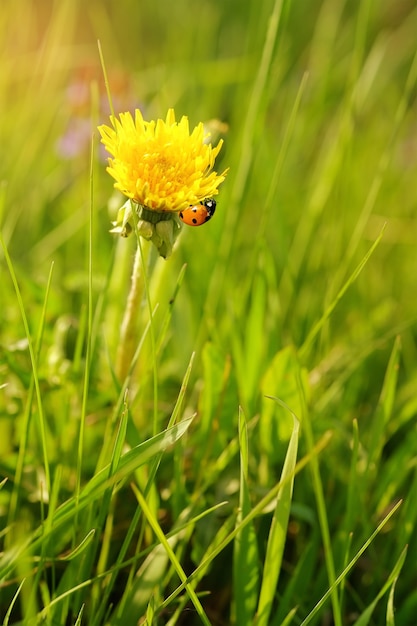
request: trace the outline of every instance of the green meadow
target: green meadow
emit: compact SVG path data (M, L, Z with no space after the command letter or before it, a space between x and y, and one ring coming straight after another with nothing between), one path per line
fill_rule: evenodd
M417 9L415 0L181 0L171 3L161 0L2 0L0 16L0 615L2 626L199 626L414 626L417 620ZM213 143L225 141L214 170L230 169L218 192L215 216L198 229L184 225L170 257L164 260L136 231L126 238L109 232L125 199L115 192L96 126L109 123L110 98L115 114L140 108L145 120L165 119L168 108L188 117L191 129L203 121ZM135 256L140 284L128 357L117 363Z

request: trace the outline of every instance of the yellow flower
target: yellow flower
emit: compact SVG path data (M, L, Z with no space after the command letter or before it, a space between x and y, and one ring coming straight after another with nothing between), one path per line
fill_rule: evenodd
M218 194L218 187L224 180L228 170L218 174L213 170L215 159L223 146L221 139L215 148L209 143L205 143L206 138L202 122L198 124L190 134L188 117L184 116L176 123L174 109L169 109L165 120L145 122L140 111L136 109L134 119L129 112L120 114L119 119L111 118L112 127L103 125L98 128L107 151L112 155L107 170L116 181L114 186L132 201L151 211L162 212L179 212L191 205Z

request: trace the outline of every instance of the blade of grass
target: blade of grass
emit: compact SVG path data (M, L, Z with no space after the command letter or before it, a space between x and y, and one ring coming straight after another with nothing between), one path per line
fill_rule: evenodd
M359 448L359 432L358 421L354 418L352 425L353 436L352 439L352 451L348 487L346 513L344 520L344 530L346 535L350 534L353 528L355 518L360 502L359 498L361 491L358 484L358 470Z
M293 621L297 611L297 608L295 607L290 611L286 617L280 624L280 626L290 626L294 623Z
M280 572L285 544L292 497L298 446L299 420L290 408L279 398L271 398L282 407L289 411L293 419L293 428L286 455L280 481L282 486L277 496L277 500L269 534L263 572L261 588L256 619L257 626L268 626Z
M278 36L278 32L284 5L284 0L275 0L270 15L263 44L261 58L258 65L258 70L255 77L242 130L242 144L239 150L240 156L233 186L231 204L237 207L241 204L253 158L255 142L254 137L258 124L262 124L264 118L261 114L262 98L265 93L268 76L270 71ZM228 261L234 240L229 234L235 232L239 215L239 210L228 210L217 257L217 263L208 288L204 309L210 311L216 310L221 288L228 265Z
M135 487L134 491L135 491L140 506L148 522L152 528L156 536L166 551L170 560L183 584L185 589L191 600L202 623L206 626L211 626L210 622L192 586L189 584L187 576L184 571L162 530L157 520L148 506L146 500L142 495L139 489Z
M22 434L19 443L19 450L17 460L12 492L10 499L7 525L11 526L14 521L19 502L19 495L22 478L29 434L30 422L32 411L32 405L35 388L35 376L31 378L25 406L23 421ZM51 286L53 269L53 264L51 264L43 305L40 324L36 341L35 355L38 361L41 346L45 323L47 304ZM13 540L12 532L6 541L6 545Z
M117 567L124 559L132 540L141 516L141 509L138 507L135 512L116 560L115 565L115 569L110 578L103 594L100 607L96 612L96 617L97 623L99 623L100 616L105 609L107 600L116 581ZM191 357L176 403L169 421L169 425L173 425L179 414L182 406L191 371L194 358L194 353ZM163 454L163 450L154 459L149 474L149 479L146 486L145 496L152 485L155 475ZM129 586L135 574L136 570L137 561L141 555L137 555L137 557L132 561L128 579L126 585ZM119 607L118 616L123 612L123 601ZM124 598L127 598L127 594L125 594Z
M119 391L117 400L113 411L109 416L106 426L106 433L104 437L104 442L97 465L97 469L102 468L104 464L111 454L112 438L111 433L113 433L115 426L123 407L134 370L147 336L150 329L150 320L145 327L135 352L127 375L123 383L121 389L114 371L112 371L112 377L115 388ZM127 421L127 440L130 445L134 446L138 444L138 438L137 431L132 425L130 420ZM155 307L154 314L156 313L157 307ZM111 360L108 354L109 361Z
M28 344L32 369L34 384L38 407L38 427L41 441L45 476L46 497L48 497L51 489L51 480L48 453L47 448L45 419L37 365L37 358L30 331L27 317L19 285L10 255L2 234L0 230L0 242L13 284Z
M255 526L251 522L236 535L233 548L233 574L234 596L234 624L248 624L252 622L257 603L259 583L259 559ZM248 468L249 458L247 426L243 410L239 409L240 470L240 482L239 507L235 525L239 526L243 518L250 513L251 507L250 495L248 487Z
M390 590L387 604L386 621L386 626L395 626L395 615L394 600L394 596L396 584L398 580L399 574L397 575L393 581Z
M384 518L372 534L359 550L342 572L334 581L334 587L337 587L345 579L347 575L354 566L361 556L367 549L379 533L401 505L403 501L399 501ZM305 619L301 622L300 626L307 626L320 610L332 593L332 588L329 588Z
M230 533L212 552L207 559L203 559L200 564L189 578L188 583L195 578L193 577L199 576L200 572L209 566L210 562L223 551L228 544L233 540L239 532L257 516L263 514L264 511L275 498L285 483L279 481L251 510L249 514L244 518L240 524L233 529ZM310 463L312 457L319 454L328 445L331 438L331 433L325 433L321 439L317 443L312 451L295 465L294 476ZM162 604L160 608L165 608L185 587L184 583L181 583ZM292 479L292 476L286 478L287 481Z
M111 621L116 626L120 623L123 626L127 622L123 618L128 615L126 607L137 605L137 598L146 593L146 597L150 599L152 591L144 577L139 574L143 572L142 565L138 570L134 572L134 576L130 577L126 584L126 590L121 601L116 609ZM184 510L181 518L176 525L166 536L168 540L175 538L179 535L185 536L190 534L197 523L198 522L228 503L224 502L216 505L202 512L190 519L188 519L191 509ZM113 567L111 571L103 574L107 576L116 574L116 571L129 565L135 567L139 559L143 559L146 555L151 554L157 547L161 548L161 544L157 543L150 546L126 561L118 563ZM180 614L182 606L189 602L188 597L186 596L179 602L177 610ZM199 582L200 578L194 578L191 583L195 586ZM186 518L185 522L181 521Z
M26 580L27 579L23 578L14 594L9 606L5 614L3 621L2 626L8 626L11 614L18 598L20 594L20 592Z
M92 336L93 314L93 260L92 256L93 242L93 218L94 196L93 176L94 170L94 142L92 137L91 143L90 162L89 189L90 193L89 212L88 235L88 287L86 347L85 365L83 387L81 413L80 417L77 456L77 464L75 494L78 499L80 493L82 476L82 469L84 454L85 423L87 411L87 402L89 390L91 365Z
M167 427L168 428L172 427L176 422L182 409L186 392L192 369L195 356L195 352L191 356L186 372L184 376L178 396ZM145 497L152 484L162 458L163 452L162 450L154 459L149 474L149 479L144 493Z
M146 614L146 620L144 626L153 626L154 622L155 609L154 604L154 600L153 596L152 596L148 604Z
M305 369L301 368L295 346L289 345L278 351L272 358L262 377L261 386L262 397L261 416L259 426L260 459L258 477L260 484L266 486L270 484L275 474L276 450L282 448L282 442L289 442L293 428L293 421L287 410L271 401L270 397L279 396L285 402L287 406L291 406L293 411L297 415L302 415L303 401L300 395L299 388L297 381L299 376L303 379L304 393L308 397L310 393L310 387Z
M399 364L401 352L401 338L397 337L394 343L386 371L377 409L374 414L372 426L370 430L369 437L370 442L367 469L368 476L376 475L378 471L380 458L385 441L386 433L386 426L392 415L397 386L399 370Z
M269 185L262 211L260 213L260 219L252 255L248 267L248 280L245 282L246 290L251 290L255 274L259 266L259 259L263 256L266 243L266 229L271 212L275 209L277 190L280 179L283 166L293 134L302 98L307 84L308 74L304 73L299 86L290 114L279 149L274 170L271 176ZM241 301L243 305L246 301L246 298L242 296Z
M4 553L0 561L0 577L5 577L14 568L17 561L25 553L29 547L34 550L48 537L57 531L62 524L73 523L76 509L80 510L88 506L101 497L107 488L128 478L137 468L150 460L161 450L173 445L187 430L194 418L188 418L171 428L159 434L129 451L121 457L119 465L114 475L109 477L109 465L105 467L97 474L81 490L78 500L74 496L59 507L56 511L50 533L46 533L42 525L19 547Z
M379 235L368 251L339 291L334 299L325 310L322 316L313 327L299 350L300 359L305 357L311 347L313 342L339 302L343 297L348 289L356 280L382 239L386 227L386 223L381 230Z
M97 40L97 43L100 61L103 74L106 91L108 101L111 115L112 122L114 122L115 116L113 105L108 77L105 64L104 57L102 49L100 40Z
M242 381L241 386L242 390L245 394L246 406L252 407L253 396L257 393L259 381L259 372L262 371L261 364L264 359L264 344L262 339L265 331L264 324L266 305L267 307L267 291L264 276L257 275L251 285L251 300L249 308L246 312L246 323L244 333L244 339L245 343L243 351L240 376Z
M66 599L82 589L92 584L92 580L85 580L72 588L57 596L51 600L49 604L42 609L39 614L38 619L38 623L48 618L48 613L52 607L56 607L60 603Z
M80 609L79 614L78 612L77 618L74 624L74 626L81 626L82 620L81 622L84 611L85 605L83 604Z
M113 626L122 626L137 623L139 618L143 615L147 607L154 600L155 596L160 594L163 588L164 578L169 561L169 557L164 547L161 543L157 543L138 569L132 582L128 582L126 586L126 591L124 595L123 610L118 609L117 616L112 621ZM172 550L177 546L180 535L178 533L173 536L167 537L167 541Z
M96 533L96 529L91 529L87 534L80 542L78 545L71 549L71 551L63 557L59 559L65 561L70 561L78 557L87 547L93 539Z
M183 420L174 426L165 430L143 443L130 450L121 457L117 469L113 475L108 477L109 466L107 466L92 478L88 484L81 491L80 498L83 502L91 497L98 498L105 489L112 484L115 484L125 479L139 467L153 458L159 452L174 444L186 432L194 418L192 417Z
M384 596L387 590L391 587L390 598L394 589L396 581L397 581L403 565L407 554L407 546L402 552L387 580L372 602L355 622L353 626L367 626L369 623L373 612L380 599ZM393 602L393 596L390 601ZM393 611L392 616L393 618Z
M154 323L154 317L152 313L153 308L152 306L149 283L146 271L145 257L142 244L142 240L137 231L137 225L135 220L135 230L139 248L144 282L144 290L146 295L150 325L150 330L151 348L153 372L153 426L152 433L155 435L158 431L158 366L156 340L156 331Z
M279 598L279 603L274 617L271 621L271 626L282 626L288 615L292 615L296 613L298 604L302 601L304 590L311 585L311 581L316 575L317 562L316 556L320 543L319 532L315 529L312 534L311 540L306 548L301 555L292 574L291 578Z
M217 548L225 539L234 525L234 520L233 516L229 516L219 529L214 538L206 549L202 559L207 565L203 568L199 568L198 573L192 573L188 579L190 584L195 589L199 583L207 573L209 571L212 560L211 555L215 553ZM175 626L189 601L187 596L185 595L179 599L178 606L172 617L167 624L167 626ZM162 609L163 605L162 603L160 609Z
M169 306L164 318L161 324L161 328L159 334L156 349L157 355L159 355L163 346L172 316L173 308L184 279L186 270L187 268L187 264L184 264L181 269L178 276L173 293L169 301Z
M417 79L417 51L412 60L402 94L393 118L391 126L392 131L385 148L381 154L376 173L373 179L361 213L357 221L356 226L346 250L345 255L347 262L352 259L360 241L366 223L373 209L384 180L384 175L395 152L394 148L395 142L402 125L404 119L409 111L409 105L411 94L415 86Z
M317 457L313 456L311 460L310 467L317 509L323 544L327 575L331 591L331 599L333 611L333 617L336 626L342 626L342 622L340 602L338 592L335 584L336 575L333 554L333 546L330 534L323 484L320 471L319 461ZM303 424L307 448L310 452L314 447L314 437L311 418L307 409L306 402L303 413L304 417ZM299 383L300 397L304 399L302 383L298 376Z
M111 548L113 524L113 511L115 504L115 498L112 501L114 486L110 486L105 492L100 503L99 511L90 522L98 529L104 529L101 538L97 537L94 543L87 558L84 559L83 567L86 574L94 567L93 560L97 551L100 550L96 569L97 575L104 571L106 567L107 561ZM109 479L117 470L125 443L126 437L127 425L129 417L127 398L128 394L126 389L123 410L121 416L111 457L111 462L109 466ZM96 607L103 597L103 591L100 582L93 584L91 593L92 599L92 614L98 613ZM98 531L97 535L102 534Z

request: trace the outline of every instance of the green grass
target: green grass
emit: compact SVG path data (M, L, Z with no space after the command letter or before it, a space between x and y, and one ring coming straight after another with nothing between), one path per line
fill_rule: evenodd
M417 311L414 293L417 264L416 10L414 1L275 0L194 3L180 0L171 7L161 0L102 2L19 0L5 3L0 18L0 142L3 148L0 175L1 292L0 381L0 623L101 626L160 625L269 626L312 624L413 626L417 612L417 472ZM140 106L146 120L164 116L169 107L189 116L190 124L216 119L228 125L217 171L230 167L213 221L199 229L184 228L172 257L165 262L143 245L143 302L138 312L134 357L124 381L115 376L120 331L136 248L136 238L120 239L108 232L121 199L115 199L94 128L109 119L97 44L99 38L116 113Z

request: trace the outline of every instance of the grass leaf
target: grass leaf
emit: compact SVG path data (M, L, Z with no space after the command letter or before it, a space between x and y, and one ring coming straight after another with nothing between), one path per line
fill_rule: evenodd
M278 404L285 407L293 417L293 430L289 443L281 476L282 489L278 492L276 506L273 516L269 533L259 600L256 619L257 626L266 626L269 622L282 562L287 533L287 529L292 499L294 475L297 458L299 426L299 421L295 414L279 398L273 398Z
M259 584L259 576L258 553L256 532L254 524L250 523L237 534L234 542L233 563L233 578L235 605L235 623L240 624L251 623L256 609ZM249 456L247 427L243 411L239 410L239 425L240 459L241 464L240 469L239 511L236 520L237 528L244 517L250 513L251 507L250 494L248 484L248 474Z

